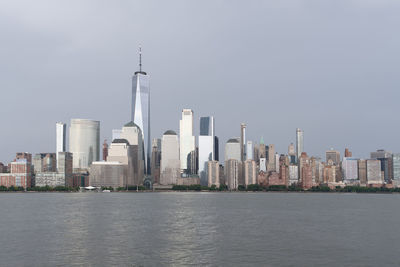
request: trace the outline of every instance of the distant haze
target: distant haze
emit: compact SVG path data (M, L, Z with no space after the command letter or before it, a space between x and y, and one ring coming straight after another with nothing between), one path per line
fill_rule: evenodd
M304 149L308 154L323 156L326 149L334 148L343 153L346 146L358 157L368 157L370 151L382 148L399 153L400 52L400 0L367 0L217 1L20 1L2 0L0 4L0 112L1 116L0 139L0 161L7 163L13 159L17 150L34 153L55 151L55 122L60 121L70 124L71 117L101 120L101 139L111 139L111 130L120 127L130 120L131 77L138 68L138 45L142 45L144 70L150 75L151 97L152 137L159 137L168 129L178 130L182 108L193 108L195 115L195 129L198 136L199 116L215 115L216 133L220 138L221 151L228 138L240 135L240 122L247 123L247 138L257 142L263 136L266 144L274 143L278 152L285 153L290 142L295 142L296 127L304 129Z

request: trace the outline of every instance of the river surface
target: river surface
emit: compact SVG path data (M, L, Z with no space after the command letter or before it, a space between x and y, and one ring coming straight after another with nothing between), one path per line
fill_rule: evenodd
M171 192L167 193L0 193L0 266L61 266L65 265L106 266L179 266L183 265L234 266L400 266L400 194L305 193L196 193Z

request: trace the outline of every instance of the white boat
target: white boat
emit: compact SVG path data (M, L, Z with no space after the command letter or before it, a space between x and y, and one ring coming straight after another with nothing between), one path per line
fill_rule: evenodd
M105 193L110 193L111 191L107 189L106 189L101 192Z

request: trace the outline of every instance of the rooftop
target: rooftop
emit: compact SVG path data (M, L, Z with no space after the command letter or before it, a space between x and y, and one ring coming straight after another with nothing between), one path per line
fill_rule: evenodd
M175 131L171 130L167 130L164 134L165 135L177 135Z

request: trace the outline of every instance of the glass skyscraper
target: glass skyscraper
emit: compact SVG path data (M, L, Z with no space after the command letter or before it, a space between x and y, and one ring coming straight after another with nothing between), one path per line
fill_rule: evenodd
M136 71L132 79L132 114L131 118L133 122L139 126L142 131L143 141L143 157L145 164L145 173L150 174L150 154L151 150L150 127L150 97L149 78L146 72L142 71L141 65L141 49L140 51L140 56L139 71Z
M211 116L207 117L200 117L200 125L199 146L199 156L198 154L199 167L198 165L199 171L200 181L202 185L207 185L208 179L208 168L207 161L215 161L215 139L214 128L215 126L214 121L214 117Z

